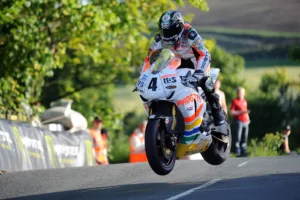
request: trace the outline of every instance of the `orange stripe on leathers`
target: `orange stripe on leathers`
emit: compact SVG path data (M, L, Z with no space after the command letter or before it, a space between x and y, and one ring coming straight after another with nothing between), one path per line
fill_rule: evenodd
M199 116L204 104L203 102L198 109L197 108L196 113L188 117L185 117L184 120L186 122L190 122L194 121L195 118Z
M200 59L204 57L204 55L203 51L197 49L197 47L192 47L198 54L199 52L199 56L197 60L197 64L200 60Z

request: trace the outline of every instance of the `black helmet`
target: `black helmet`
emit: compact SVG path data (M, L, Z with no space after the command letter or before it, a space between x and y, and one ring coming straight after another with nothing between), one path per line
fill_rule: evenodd
M165 12L161 15L161 16L159 20L159 28L161 37L166 44L172 45L181 38L181 36L184 30L184 21L182 16L179 11L174 10L170 10Z

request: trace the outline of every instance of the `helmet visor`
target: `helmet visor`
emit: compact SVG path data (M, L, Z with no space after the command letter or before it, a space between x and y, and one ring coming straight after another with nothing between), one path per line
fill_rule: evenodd
M177 23L177 27L176 25L171 26L168 28L162 28L161 31L161 35L162 39L166 42L174 42L178 41L183 30L183 26L178 24Z

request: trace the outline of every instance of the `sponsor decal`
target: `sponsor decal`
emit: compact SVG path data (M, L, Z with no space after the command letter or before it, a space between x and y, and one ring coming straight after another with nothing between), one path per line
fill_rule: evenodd
M168 28L170 25L170 18L171 18L169 14L165 13L167 14L163 16L162 19L162 23L161 24L162 28Z
M145 73L141 79L141 81L146 81L149 76L146 74Z
M144 86L144 82L140 81L139 81L138 85L139 87L143 87Z
M168 22L170 19L170 15L166 14L168 15L164 15L162 19L163 22Z
M56 154L62 156L60 155L69 156L77 156L79 152L79 147L75 146L58 145L54 145L54 152L55 150Z
M193 31L189 33L189 39L193 40L197 37L197 33L194 31Z
M176 77L172 77L170 78L164 78L163 81L165 84L174 83L176 83Z
M206 65L207 62L209 58L208 59L209 55L208 57L208 52L206 51L205 57L202 64L201 69L203 69Z
M190 111L194 110L194 106L191 106L186 109L189 111Z
M185 105L189 103L194 101L195 100L198 102L202 101L201 100L200 96L197 94L192 94L188 96L187 96L183 99L182 100L178 100L177 103L178 107L180 105Z
M12 144L13 142L10 137L9 133L7 132L0 131L0 142Z
M167 117L165 120L166 125L167 124L169 123L169 119Z
M13 142L10 137L9 133L7 132L0 131L0 147L4 149L11 150L12 150L11 146L13 143Z
M175 85L171 85L166 87L168 89L173 89L177 87Z
M42 146L42 142L35 139L33 139L26 137L22 137L22 142L25 147L25 148L30 149L38 150L42 152L44 151L43 147Z

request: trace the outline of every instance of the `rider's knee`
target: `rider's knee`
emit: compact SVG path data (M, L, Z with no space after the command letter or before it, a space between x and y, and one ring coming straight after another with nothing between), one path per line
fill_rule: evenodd
M204 91L208 92L212 92L214 87L214 83L212 77L210 76L204 76L200 81L200 86Z

